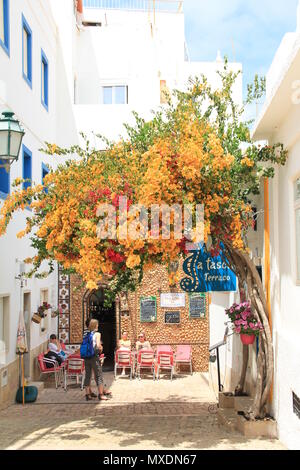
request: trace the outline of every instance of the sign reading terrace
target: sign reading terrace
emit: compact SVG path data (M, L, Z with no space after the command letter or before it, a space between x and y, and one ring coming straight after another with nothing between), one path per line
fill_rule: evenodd
M198 293L200 294L191 294L189 300L189 314L190 318L194 319L201 318L205 318L206 312L206 295L204 294Z
M186 292L195 292L199 293L210 292L236 292L237 288L237 282L235 274L228 266L222 252L216 257L212 257L206 250L203 245L200 249L193 251L191 256L186 259L183 265L184 272L189 276L181 280L180 287Z
M156 297L142 297L140 300L140 321L144 323L148 323L155 322L156 320Z

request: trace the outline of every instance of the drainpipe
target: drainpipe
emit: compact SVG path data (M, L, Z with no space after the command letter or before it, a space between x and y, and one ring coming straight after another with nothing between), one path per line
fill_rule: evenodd
M269 209L269 181L267 177L264 180L264 233L265 255L265 259L264 263L265 269L265 286L267 306L268 317L270 326L271 334L272 336L272 326L271 303L271 297L270 278L271 274L270 265L270 232ZM273 400L273 383L272 383L270 391L269 401L272 402Z

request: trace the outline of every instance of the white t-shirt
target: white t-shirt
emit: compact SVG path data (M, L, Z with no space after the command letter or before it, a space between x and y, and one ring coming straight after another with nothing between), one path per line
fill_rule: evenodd
M49 347L50 351L57 353L59 352L57 345L51 342L49 342Z

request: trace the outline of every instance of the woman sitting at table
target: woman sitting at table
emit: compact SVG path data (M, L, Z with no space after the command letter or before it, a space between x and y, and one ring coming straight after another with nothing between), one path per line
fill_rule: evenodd
M131 342L129 338L128 340L128 332L124 330L123 332L122 330L122 336L120 340L118 342L118 350L121 351L130 351L131 349ZM125 375L125 367L123 367L122 374L121 374L122 376Z
M125 350L131 350L131 342L129 338L128 337L128 332L126 331L122 331L122 336L120 340L118 342L118 349Z
M151 346L149 341L146 340L145 334L141 332L138 337L138 341L136 343L136 350L137 352L142 349L149 350L151 350Z

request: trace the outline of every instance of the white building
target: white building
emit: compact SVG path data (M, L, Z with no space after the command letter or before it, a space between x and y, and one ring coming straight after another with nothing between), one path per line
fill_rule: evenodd
M300 314L300 132L299 128L300 116L300 1L298 11L298 23L296 32L286 34L275 56L267 77L267 99L255 127L254 136L256 140L268 140L270 144L282 142L289 153L286 167L277 167L275 178L271 180L269 193L270 213L271 282L271 306L275 360L274 390L272 408L278 423L279 439L291 449L300 449L300 347L299 342Z
M71 67L64 67L63 49L60 45L63 38L60 28L51 12L51 7L55 8L55 1L0 0L0 112L5 110L12 111L23 126L25 133L18 162L13 164L9 175L4 169L0 169L0 207L8 193L13 191L12 184L16 177L23 177L31 179L33 184L40 184L47 170L46 164L54 165L58 162L39 151L46 141L69 145L77 142L77 131L72 116L73 84L69 89L67 71ZM33 255L29 238L17 239L15 235L26 227L26 217L30 215L30 210L26 209L14 217L5 235L0 240L0 406L13 400L18 382L18 361L15 353L17 329L21 299L23 304L30 353L25 356L25 373L27 377L35 377L37 372L35 358L47 343L50 334L57 331L57 320L51 318L50 312L40 325L31 322L32 315L43 301L48 301L52 306L57 307L57 272L43 280L32 279L27 281L21 294L20 281L15 278L25 269L22 260ZM62 11L70 30L76 31L76 21L72 2L62 2L70 4ZM65 119L63 127L60 119ZM63 32L68 29L64 25Z
M81 131L91 136L94 131L112 139L125 134L123 123L133 122L132 111L136 111L145 119L151 119L151 111L164 103L164 90L181 89L186 87L189 76L204 74L215 87L220 80L216 72L223 67L219 54L216 61L211 63L193 62L189 60L185 41L183 1L164 1L136 0L129 2L102 0L84 0L83 14L81 14L82 0L0 0L0 112L6 109L13 111L26 131L19 161L12 166L9 178L1 170L0 185L0 195L3 200L12 189L11 184L16 177L27 176L35 183L41 183L46 164L56 165L57 161L44 155L39 150L45 142L54 142L61 146L76 144L80 139L79 135ZM33 254L29 239L16 240L16 233L23 229L28 210L14 217L5 236L0 239L0 342L2 350L0 358L0 404L14 399L14 393L17 386L17 359L15 353L16 335L20 304L20 283L15 278L20 272L20 261ZM44 349L50 333L57 331L57 322L49 317L42 328L30 321L32 315L42 300L48 300L51 305L57 305L57 272L43 281L28 280L23 293L23 301L31 352L28 356L26 374L34 378L36 370L34 360L40 350ZM233 300L233 294L214 295L211 307L212 318L216 325L211 331L211 343L219 341L224 333L224 310ZM235 99L240 102L242 98L242 76L235 88ZM234 71L241 69L241 64L235 63L229 66ZM91 140L98 146L98 140Z

